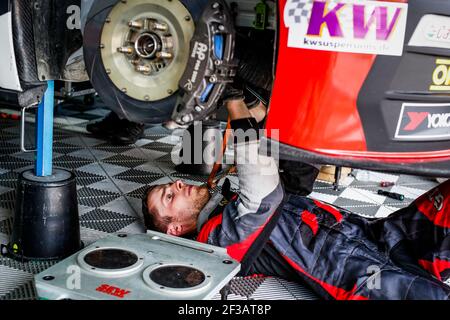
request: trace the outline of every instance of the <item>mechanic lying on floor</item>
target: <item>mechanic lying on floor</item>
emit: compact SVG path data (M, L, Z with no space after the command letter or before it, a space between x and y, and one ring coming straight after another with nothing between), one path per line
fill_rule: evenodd
M450 275L450 180L418 199L414 203L384 219L367 219L312 199L290 193L284 194L275 160L258 154L257 136L253 141L235 142L235 160L237 164L240 191L239 195L230 195L225 185L223 194L230 202L226 204L215 196L211 197L206 187L188 185L180 181L170 184L150 187L143 200L143 210L147 228L176 236L186 236L195 233L197 241L226 248L231 257L242 263L241 275L260 274L279 277L292 281L307 282L322 298L337 299L449 299L450 288L443 283ZM256 129L257 123L238 94L226 103L232 122L232 129Z

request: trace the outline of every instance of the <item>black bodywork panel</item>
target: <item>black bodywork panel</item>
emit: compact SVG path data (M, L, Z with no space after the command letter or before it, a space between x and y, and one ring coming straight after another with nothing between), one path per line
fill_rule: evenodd
M0 1L0 15L2 15L8 12L9 10L9 0L3 0L5 1Z
M81 0L35 0L34 11L34 34L36 55L38 74L40 80L45 81L50 79L55 80L63 80L62 72L71 54L82 47L82 37L81 30L77 29L69 29L67 23L69 16L67 9L74 5L80 8L81 4Z
M435 92L429 91L437 58L450 59L450 50L446 49L430 47L410 47L408 44L422 17L428 14L435 14L443 16L450 16L450 0L408 0L408 19L403 57L378 56L359 94L357 105L361 118L366 138L368 150L378 152L419 152L445 150L450 148L450 140L446 139L433 139L429 141L404 141L395 138L401 110L404 103L422 104L427 103L437 104L450 102L450 94L443 92Z
M73 5L80 7L81 0L12 0L11 4L13 27L13 35L15 51L20 80L24 90L30 87L42 84L41 81L54 80L62 80L63 70L70 55L82 46L82 35L80 29L69 29L67 25L67 21L69 17L68 8Z
M375 171L390 172L397 174L406 174L433 177L446 177L450 178L450 160L432 162L416 163L405 162L393 163L388 163L367 159L359 159L341 158L326 156L297 148L263 137L262 139L260 152L263 154L270 154L270 152L278 152L280 159L284 160L299 161L313 165L321 164L326 165L334 165L338 167L347 167L371 170Z
M35 51L33 25L33 0L11 0L12 12L12 23L14 47L18 72L22 87L25 90L30 87L40 84L37 73L36 55Z

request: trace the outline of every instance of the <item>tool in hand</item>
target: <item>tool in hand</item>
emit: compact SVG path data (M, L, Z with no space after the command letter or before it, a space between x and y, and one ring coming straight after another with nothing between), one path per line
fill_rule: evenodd
M378 194L386 196L390 198L402 201L405 199L405 196L401 194L397 193L391 192L380 190L378 190Z
M395 183L394 182L384 181L382 182L380 182L380 186L383 187L390 187L395 185Z
M231 131L231 120L229 117L223 141L222 147L222 151L219 155L214 166L212 171L208 179L207 185L209 189L213 189L217 184L217 183L223 176L227 174L232 170L233 170L233 167L230 167L228 171L224 174L222 174L217 180L216 178L217 174L220 169L222 165L222 161L224 153L225 153L229 138L230 138L232 132Z

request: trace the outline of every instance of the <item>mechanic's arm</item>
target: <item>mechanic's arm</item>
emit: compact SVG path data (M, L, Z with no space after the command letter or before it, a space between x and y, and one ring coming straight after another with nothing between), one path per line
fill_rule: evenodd
M259 140L257 135L259 128L256 121L251 114L244 103L240 101L232 101L228 103L228 108L231 120L231 127L235 135L235 160L238 174L240 191L238 203L239 216L242 217L249 213L258 214L262 213L261 209L268 210L281 202L283 193L281 188L278 170L275 160L271 157L264 156L259 154ZM277 197L268 197L272 195Z
M233 100L226 104L231 120L231 126L235 135L235 160L238 173L240 193L238 199L227 205L222 215L213 219L201 231L198 240L219 246L227 248L229 255L239 261L243 260L248 254L257 255L266 242L274 226L274 213L279 206L284 196L278 173L278 169L274 159L259 154L258 125L243 101ZM246 140L241 137L247 136Z

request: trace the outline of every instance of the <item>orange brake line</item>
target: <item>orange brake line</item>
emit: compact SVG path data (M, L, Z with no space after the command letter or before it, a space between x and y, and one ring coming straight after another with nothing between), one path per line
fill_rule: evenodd
M215 180L217 174L220 169L222 164L222 160L225 153L227 147L228 141L232 133L231 126L231 119L229 116L226 129L224 136L222 147L222 151L219 155L214 165L211 173L208 179L207 185L209 189L211 189L215 187L218 180ZM235 169L234 165L224 174L227 174Z

